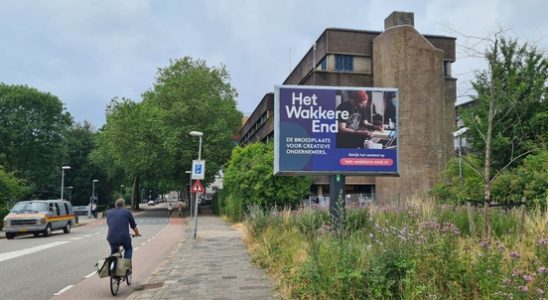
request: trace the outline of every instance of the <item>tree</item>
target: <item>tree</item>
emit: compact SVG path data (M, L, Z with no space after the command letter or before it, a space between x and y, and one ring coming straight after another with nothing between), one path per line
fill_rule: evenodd
M95 147L94 140L97 134L90 123L86 122L82 124L76 123L70 127L66 134L66 138L68 153L68 157L67 161L71 168L65 175L65 188L72 186L73 188L68 195L65 191L66 200L70 195L70 200L76 205L88 205L90 198L92 186L91 180L96 179L100 179L102 183L107 177L102 169L90 160L90 155ZM96 193L99 194L99 199L107 199L108 195L104 192L106 185L102 184L96 187Z
M535 122L546 119L545 115L548 110L548 89L546 84L548 77L548 59L534 47L530 47L526 44L521 46L515 41L495 36L492 46L488 49L485 55L488 65L488 69L477 73L473 87L477 94L474 98L474 105L462 113L465 124L471 129L468 133L472 143L471 152L480 158L483 162L483 170L474 167L471 163L466 164L482 176L484 190L483 194L485 205L485 233L489 233L489 204L491 200L491 184L505 169L516 167L526 156L535 151L546 148L546 132L534 127Z
M133 181L132 208L138 208L140 184L142 179L159 177L164 176L163 169L167 163L167 154L160 145L166 133L160 123L161 115L156 106L143 103L136 103L128 99L112 99L107 115L107 122L97 136L97 148L91 155L92 160L106 170L111 179L115 175L122 174Z
M512 170L503 172L493 183L493 194L497 197L504 199L511 199L516 202L521 200L524 195L527 200L527 204L544 210L547 208L548 194L548 150L543 150L538 153L529 155L524 159L519 167Z
M5 172L3 167L0 164L0 209L7 203L11 201L19 198L23 193L25 187L23 182L11 174Z
M93 161L104 168L112 179L115 175L133 179L132 207L136 207L142 182L148 187L164 188L171 187L175 188L186 182L185 171L190 170L192 162L198 155L198 140L188 135L190 131L203 131L202 159L206 160L206 182L211 181L230 156L233 139L241 123L241 113L236 109L235 90L230 86L228 73L222 68L210 68L202 61L187 57L171 62L170 66L159 70L153 89L145 92L141 103L134 102L129 99L113 99L107 110L107 122L99 132L97 139L97 148L92 154Z
M70 114L64 110L62 102L56 97L48 93L44 93L26 86L0 84L0 164L4 166L5 170L20 179L25 179L30 188L32 197L49 197L59 195L58 179L60 175L60 167L66 163L66 151L65 134L72 121Z
M311 182L311 177L288 177L274 176L273 167L274 153L273 144L254 143L244 147L234 148L232 156L226 169L223 184L226 197L224 207L224 212L233 219L237 220L242 218L244 213L250 205L256 205L264 208L268 208L276 206L281 207L294 207L299 204L302 198L308 195Z
M145 93L143 97L143 104L157 106L161 112L157 121L163 129L163 136L156 146L164 149L168 155L169 163L163 165L163 175L179 187L184 181L186 170L191 170L192 159L197 159L198 153L198 139L189 135L190 131L203 131L202 159L206 160L205 182L211 182L216 174L229 159L233 145L234 139L241 125L242 115L236 108L236 92L229 82L229 76L224 67L208 67L204 60L195 60L189 57L171 61L170 66L159 70L153 89Z
M464 168L460 165L458 158L455 158L450 160L443 174L441 182L434 186L431 192L431 194L439 199L442 199L446 202L462 204L468 201L476 201L482 198L483 194L483 186L481 176L470 167ZM469 165L473 165L476 169L481 168L481 162L478 158L468 154L465 158Z

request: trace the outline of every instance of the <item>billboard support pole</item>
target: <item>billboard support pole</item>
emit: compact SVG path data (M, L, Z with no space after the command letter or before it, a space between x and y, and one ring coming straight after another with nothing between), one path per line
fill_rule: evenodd
M330 214L334 224L340 224L338 218L339 220L339 213L341 209L338 205L338 199L340 195L342 198L342 205L345 206L345 193L344 189L345 185L345 176L338 174L336 175L330 175Z

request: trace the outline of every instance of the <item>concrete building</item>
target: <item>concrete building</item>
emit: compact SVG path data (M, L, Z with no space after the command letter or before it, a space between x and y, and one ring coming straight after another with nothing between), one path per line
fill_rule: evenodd
M400 177L381 177L347 176L345 190L350 199L373 199L379 202L392 202L417 195L424 195L441 178L441 174L454 150L452 133L454 129L456 93L456 79L451 76L451 65L455 60L455 38L443 36L421 34L414 27L414 14L407 12L394 12L385 19L385 27L383 32L332 28L325 29L316 42L300 61L282 84L287 85L307 85L357 87L391 87L399 89L399 116ZM266 142L273 138L273 93L266 94L240 131L240 143L244 145L253 142ZM329 176L316 176L311 194L317 196L329 195Z

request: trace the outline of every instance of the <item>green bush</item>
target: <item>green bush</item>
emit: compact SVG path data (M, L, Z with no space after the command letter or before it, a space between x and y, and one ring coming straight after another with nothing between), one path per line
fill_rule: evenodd
M548 169L548 151L543 149L525 157L520 166L501 172L493 181L491 187L491 196L493 200L500 203L519 202L525 195L527 207L537 207L542 210L546 210L548 202ZM441 203L464 204L466 200L478 201L483 199L483 188L482 181L478 174L473 172L471 168L465 165L462 166L463 177L460 177L459 162L457 159L452 159L449 163L443 174L443 178L441 182L435 185L430 194L437 198ZM477 158L471 155L467 155L465 159L478 168L479 162Z
M515 209L508 211L501 209L492 209L490 214L491 218L491 222L492 232L495 236L500 237L505 235L510 236L516 236L518 232L520 219L519 214L519 210Z
M213 214L217 215L221 214L222 208L222 203L225 198L225 194L224 190L217 190L217 192L213 194L212 207Z
M230 160L224 174L224 188L227 194L227 216L234 220L241 220L250 205L257 205L264 208L277 207L290 207L294 208L300 203L303 198L308 196L311 178L298 176L286 177L274 176L273 172L274 156L273 144L254 143L243 147L239 147L234 149Z
M5 209L0 209L0 230L4 229L3 228L3 220L6 215L9 214L9 210L4 208Z
M363 299L403 299L404 293L404 279L408 277L415 268L415 263L413 257L413 252L403 243L394 240L386 241L386 247L380 248L371 255L368 269L363 274L363 285L365 288L365 293Z
M310 241L314 240L317 236L321 227L325 225L329 222L329 214L324 210L320 210L314 209L306 208L297 212L294 217L294 223L298 231Z
M222 211L227 217L233 221L239 221L243 219L244 213L243 207L242 200L238 195L232 194L228 194L225 199L225 203L223 207L223 211Z
M263 209L257 206L251 206L246 214L245 223L247 228L249 232L252 236L257 236L261 235L272 222L276 218L275 214L275 210L269 210Z
M359 208L357 209L352 209L347 211L346 222L346 227L349 232L355 232L363 230L366 231L371 231L373 227L372 223L370 219L369 210L364 208Z

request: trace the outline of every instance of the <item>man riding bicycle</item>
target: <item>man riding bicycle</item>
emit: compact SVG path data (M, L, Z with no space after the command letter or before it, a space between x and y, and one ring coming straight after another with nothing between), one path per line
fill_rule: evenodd
M108 232L107 239L111 248L111 254L117 253L120 245L124 247L124 257L129 265L129 269L131 269L132 246L131 241L131 237L129 233L129 227L133 230L135 236L141 236L134 218L132 214L128 209L124 208L125 203L124 199L121 198L116 200L115 204L115 208L108 211L107 218Z

